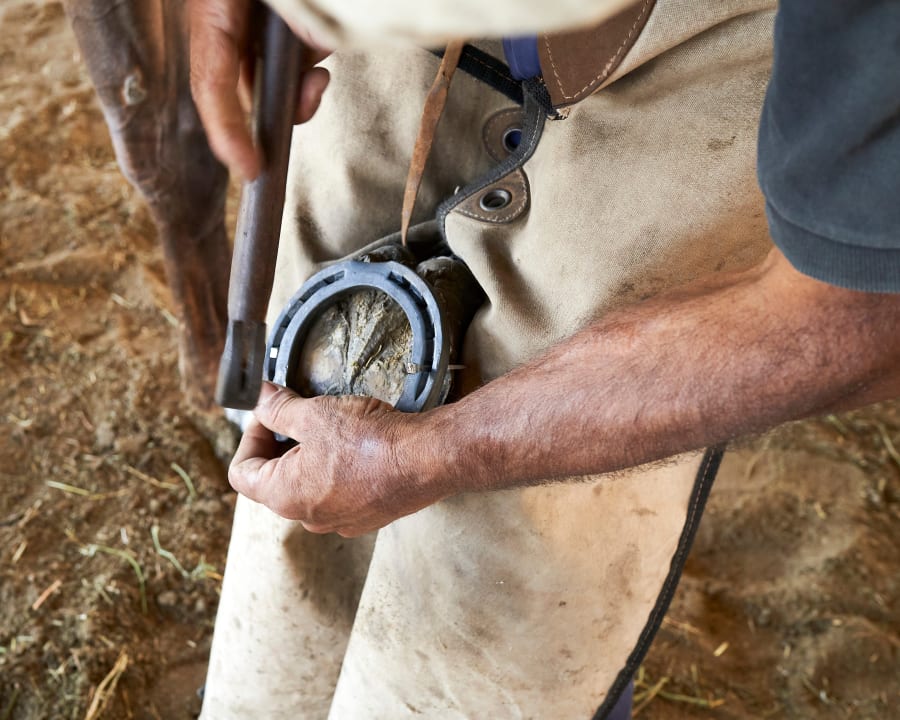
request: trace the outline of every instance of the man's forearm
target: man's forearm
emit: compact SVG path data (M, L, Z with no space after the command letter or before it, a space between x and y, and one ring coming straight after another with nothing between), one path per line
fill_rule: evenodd
M762 266L698 283L605 317L532 362L488 384L457 403L423 415L418 448L409 454L425 462L427 473L451 492L505 487L562 477L614 471L714 444L786 421L834 409L846 409L889 397L898 391L900 296L869 295L824 285L796 273L775 251Z
M900 394L900 296L858 293L822 284L798 274L776 250L764 264L745 272L718 275L606 316L535 360L491 382L456 403L420 415L400 413L378 400L348 396L304 399L287 389L267 386L231 466L229 478L238 491L315 532L365 533L457 493L525 485L552 479L614 471L695 449L821 411L849 408ZM289 449L273 440L272 431L294 438L298 445Z

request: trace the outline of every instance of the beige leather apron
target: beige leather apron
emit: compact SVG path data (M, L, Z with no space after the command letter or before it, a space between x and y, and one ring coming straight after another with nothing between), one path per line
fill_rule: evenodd
M390 525L379 533L369 565L372 540L314 536L245 499L239 499L214 640L203 714L205 720L304 718L391 720L402 718L581 718L602 717L647 649L676 582L712 476L699 453L624 475L452 498ZM701 275L753 264L769 249L763 205L755 180L756 127L770 64L772 2L640 2L621 26L635 29L627 48L612 43L596 66L548 77L547 50L566 45L547 37L541 59L550 98L567 116L553 121L529 98L524 108L478 79L457 73L419 198L419 221L438 215L452 249L466 261L490 298L470 326L464 347L465 385L471 388L508 371L611 308L638 301ZM348 55L332 58L332 86L315 120L297 131L291 177L292 211L285 219L272 317L318 264L344 255L397 230L403 185L422 104L438 60L425 51L397 50L378 55ZM523 130L522 142L512 155L501 140L510 126ZM488 210L480 200L497 189L509 194L508 204Z

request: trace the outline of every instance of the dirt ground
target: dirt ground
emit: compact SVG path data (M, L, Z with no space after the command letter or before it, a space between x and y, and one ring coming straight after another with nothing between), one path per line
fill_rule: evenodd
M236 437L222 418L193 413L181 401L172 309L151 222L139 199L119 175L103 121L58 2L5 0L0 8L0 508L0 720L75 718L190 718L197 712L234 502L223 471ZM649 719L900 718L900 404L796 424L748 444L728 460L712 496L680 589L638 680L636 716Z

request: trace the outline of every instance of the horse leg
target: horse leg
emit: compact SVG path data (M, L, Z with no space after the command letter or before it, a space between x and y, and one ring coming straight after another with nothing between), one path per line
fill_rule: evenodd
M191 401L205 408L211 407L226 323L227 291L231 253L224 225L224 209L228 172L212 155L191 97L189 85L189 60L186 11L182 0L142 0L125 3L114 0L65 0L66 9L102 107L119 164L125 176L147 201L160 235L167 277L180 321L179 351L182 385Z

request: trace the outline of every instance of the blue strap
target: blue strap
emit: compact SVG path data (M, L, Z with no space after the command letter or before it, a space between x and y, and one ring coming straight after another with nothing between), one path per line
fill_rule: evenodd
M504 52L512 74L518 80L525 80L540 76L541 70L538 53L537 36L524 36L512 38L503 38L503 44Z

